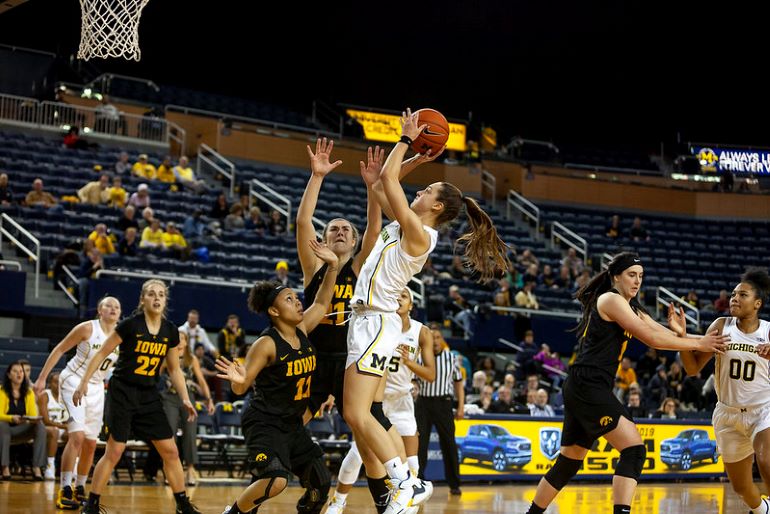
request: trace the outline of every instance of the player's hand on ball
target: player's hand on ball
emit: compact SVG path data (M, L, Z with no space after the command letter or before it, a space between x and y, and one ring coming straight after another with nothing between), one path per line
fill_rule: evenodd
M245 369L239 363L231 361L224 356L220 356L215 363L215 367L219 372L216 377L230 381L232 383L245 384Z
M415 140L427 126L428 124L418 125L419 114L417 112L413 113L410 108L407 108L405 112L402 112L402 116L401 120L402 126L402 135L406 136L412 140Z
M730 340L730 335L721 335L716 329L702 338L697 340L696 347L697 350L711 353L724 354L727 348L727 344Z
M325 245L315 240L310 240L309 242L311 249L317 257L327 264L331 267L336 267L338 263L338 258L334 252Z

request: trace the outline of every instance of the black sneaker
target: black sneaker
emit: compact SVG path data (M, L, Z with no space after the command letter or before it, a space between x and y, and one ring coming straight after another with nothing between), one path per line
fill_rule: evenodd
M80 509L81 505L73 495L72 487L66 487L58 489L55 501L55 505L58 510L75 510Z
M106 514L107 512L106 508L103 505L99 504L94 505L87 502L83 507L80 514Z
M176 514L202 514L195 505L191 503L188 499L181 504L177 504L176 509Z
M84 486L76 486L74 493L75 495L75 501L79 502L81 505L85 505L87 503L88 497L86 494Z

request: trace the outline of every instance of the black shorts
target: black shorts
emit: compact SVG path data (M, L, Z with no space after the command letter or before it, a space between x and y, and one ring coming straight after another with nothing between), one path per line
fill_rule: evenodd
M329 394L333 395L338 412L342 415L343 411L343 392L346 358L346 354L327 354L319 353L317 357L317 366L312 378L311 391L308 407L313 415L315 414L323 403L328 399Z
M107 414L105 427L108 435L118 442L126 443L131 435L136 439L153 441L173 438L174 433L170 427L164 410L160 394L155 386L143 387L125 383L116 377L110 379L107 400Z
M248 461L250 465L250 472L258 478L281 476L288 479L291 472L300 477L305 467L315 459L323 456L323 452L319 445L315 443L299 418L293 421L284 421L270 417L248 406L242 416L242 428L248 453Z
M589 368L577 367L571 369L562 389L564 404L564 418L561 442L562 446L578 445L587 449L591 449L595 440L616 428L621 417L634 421L627 409L612 392L612 381L599 370Z

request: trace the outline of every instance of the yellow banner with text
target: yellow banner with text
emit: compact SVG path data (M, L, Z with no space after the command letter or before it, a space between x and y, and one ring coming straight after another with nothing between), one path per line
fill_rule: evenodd
M400 116L395 115L378 113L367 111L348 109L347 114L356 120L363 127L365 138L373 141L394 142L398 141L401 133ZM449 123L450 136L447 142L447 149L461 151L466 151L466 125L454 123Z

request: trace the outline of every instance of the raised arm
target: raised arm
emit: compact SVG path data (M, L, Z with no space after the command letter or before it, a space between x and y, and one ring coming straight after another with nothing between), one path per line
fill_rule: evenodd
M376 243L378 237L382 227L382 215L381 200L373 189L374 183L378 182L384 158L384 150L377 145L373 151L371 147L368 148L367 157L367 163L360 161L361 174L367 187L367 225L362 238L360 251L355 256L352 264L354 272L357 276L366 259ZM384 193L379 194L384 198Z
M663 350L685 351L694 350L715 353L724 353L729 337L711 333L699 339L691 339L677 336L664 327L652 328L638 315L633 311L627 301L617 294L613 293L604 293L598 298L597 307L603 318L618 323L623 329L639 339L650 347ZM659 325L655 321L651 320L654 324Z
M432 339L430 331L427 327L423 326L420 331L419 336L419 343L421 354L422 365L411 359L410 360L405 346L399 348L402 357L401 362L416 375L421 379L427 382L434 382L436 377L436 370Z
M36 395L40 395L45 388L47 379L51 371L61 358L65 354L81 342L90 339L92 332L92 326L90 322L86 321L75 326L55 347L49 355L37 379L34 384L34 391Z
M422 222L415 212L411 210L409 203L399 182L399 175L404 157L408 148L407 142L398 142L387 158L380 176L381 183L391 209L403 232L402 247L409 255L417 256L426 252L430 244L430 239L423 227ZM402 117L402 134L411 140L415 139L427 125L418 126L417 114L408 110Z
M333 295L334 287L338 272L338 258L329 248L313 239L309 243L309 244L315 256L324 262L328 265L321 284L312 305L304 312L303 321L299 324L299 328L306 334L314 330L326 314Z
M321 265L314 254L304 242L315 238L315 230L312 219L324 177L334 169L342 164L341 160L330 163L330 156L334 143L324 138L316 141L316 149L315 153L307 145L307 151L310 158L311 174L297 212L296 225L296 235L298 255L303 274L303 282L306 288L309 284L313 275Z
M690 351L680 351L680 356L684 369L688 375L695 375L701 371L713 356L713 353L694 350ZM725 318L721 317L716 319L709 327L706 333L717 333L721 334L725 323Z
M263 336L258 339L250 348L246 356L244 365L229 361L226 357L220 356L216 362L216 366L218 371L217 377L226 380L230 381L232 391L237 394L240 395L245 393L261 371L275 361L276 355L275 343L271 337L267 336Z
M87 391L88 383L93 374L102 364L107 357L121 344L122 340L117 332L113 332L105 341L101 348L91 360L88 365L77 389L73 394L73 404L77 407L80 403L80 401Z

